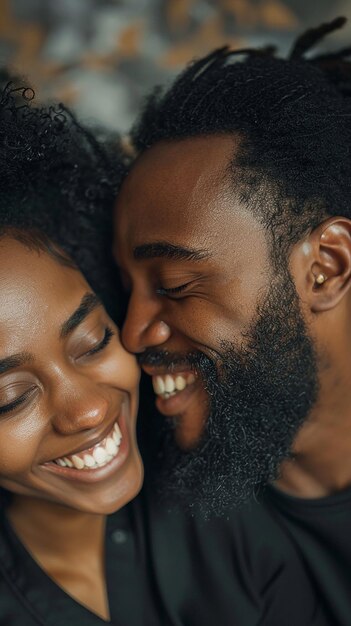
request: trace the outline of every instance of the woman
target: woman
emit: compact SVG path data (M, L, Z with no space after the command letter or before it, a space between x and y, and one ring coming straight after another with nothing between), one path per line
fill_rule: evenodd
M113 538L117 549L123 535L123 516L106 518L135 496L142 483L142 466L136 443L135 428L139 374L135 359L122 348L117 328L102 306L99 296L108 297L107 286L111 277L97 275L106 246L100 245L107 235L108 221L104 225L103 214L109 215L115 184L107 181L108 162L94 140L63 110L30 108L31 91L11 88L10 84L1 93L0 104L0 485L2 489L0 524L0 623L15 626L42 624L93 625L108 622L125 625L142 624L143 586L131 561L127 567L130 547L113 553ZM124 607L126 586L134 586L135 605ZM118 182L118 170L108 180ZM87 277L82 276L77 264L81 266Z

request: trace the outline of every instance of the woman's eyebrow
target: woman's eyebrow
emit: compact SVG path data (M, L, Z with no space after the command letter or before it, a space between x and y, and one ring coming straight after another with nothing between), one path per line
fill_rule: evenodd
M91 293L87 292L83 297L78 307L62 325L60 331L60 339L67 337L76 327L80 325L83 320L96 308L102 306L102 302L96 294Z
M11 356L0 359L0 374L3 374L11 370L34 361L34 357L30 353L25 352L19 353Z
M62 324L60 332L60 337L63 338L69 334L97 307L102 306L101 300L95 294L87 292L83 297L78 307L68 319ZM26 351L22 353L19 353L0 359L0 375L18 367L34 362L34 356Z

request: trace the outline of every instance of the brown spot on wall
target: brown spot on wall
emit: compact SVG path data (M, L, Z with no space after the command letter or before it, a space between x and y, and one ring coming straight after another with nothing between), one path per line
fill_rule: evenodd
M117 49L120 55L127 58L136 57L140 53L141 43L143 38L145 25L143 21L139 21L131 24L122 31L119 36L117 40Z
M252 27L263 26L275 29L291 29L297 26L298 21L292 10L280 0L259 0L258 2L254 0L220 0L221 7L233 16L237 24L243 27Z
M271 28L284 29L289 30L297 26L298 21L295 15L288 7L278 0L267 0L266 2L262 2L260 9L261 22L262 24Z
M0 37L5 40L12 42L15 46L14 54L10 64L16 67L20 67L22 72L32 74L34 69L40 64L39 59L41 49L46 38L46 34L43 28L39 24L28 22L22 22L14 17L11 8L9 0L1 0L0 11Z
M168 27L172 31L184 31L188 28L190 21L190 12L192 7L196 2L196 0L169 0L166 4L166 19Z
M259 18L258 17L257 4L253 4L248 0L220 0L221 7L234 18L235 22L240 26L251 27L256 25Z
M199 57L211 51L211 49L225 45L236 48L243 46L245 42L240 38L227 35L224 30L224 25L220 16L215 16L203 22L199 28L182 42L171 46L167 52L160 60L160 65L167 67L174 67L183 65L195 57Z

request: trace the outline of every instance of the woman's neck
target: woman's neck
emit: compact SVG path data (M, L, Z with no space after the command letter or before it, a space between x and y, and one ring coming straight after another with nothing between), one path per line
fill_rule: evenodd
M105 532L106 516L82 512L51 502L25 496L15 495L7 510L7 516L17 535L42 568L54 581L79 602L107 620L109 615L106 587L104 554L105 550Z
M45 552L59 551L63 558L70 558L71 554L81 551L90 553L99 551L98 547L104 538L106 516L77 511L68 507L48 501L31 497L15 495L12 500L7 510L7 515L16 532L24 543L37 551L45 548Z

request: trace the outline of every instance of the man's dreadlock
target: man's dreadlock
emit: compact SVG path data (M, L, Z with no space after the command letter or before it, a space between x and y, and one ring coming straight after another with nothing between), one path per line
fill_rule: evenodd
M234 51L224 47L191 64L167 91L157 88L148 100L145 108L132 133L136 149L142 152L160 140L173 140L202 135L233 133L242 138L240 152L230 165L236 191L264 223L273 239L273 258L277 260L286 255L290 244L295 242L308 230L330 215L341 214L351 218L351 63L346 59L351 53L351 48L306 59L305 54L326 35L343 26L346 20L340 17L331 22L308 31L299 37L287 59L278 59L272 46L257 51L249 49Z

